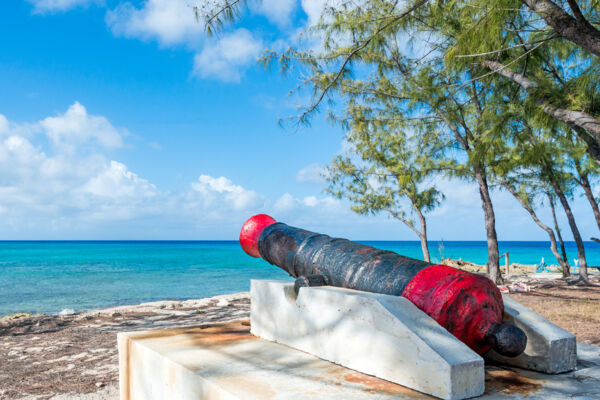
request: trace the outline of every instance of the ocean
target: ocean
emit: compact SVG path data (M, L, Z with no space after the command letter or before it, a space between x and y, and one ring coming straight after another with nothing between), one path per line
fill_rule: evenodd
M168 299L181 300L249 290L250 279L290 279L286 273L262 260L249 257L241 249L237 241L0 241L0 316L21 312L42 313L57 313L64 309L82 310ZM430 251L435 263L441 257L460 258L482 264L487 260L487 242L459 241L431 242ZM511 263L536 264L544 257L547 264L555 263L547 242L500 242L500 253L509 252ZM409 257L422 258L419 241L361 241L366 244L400 253ZM600 243L586 242L588 265L600 265ZM575 243L567 242L567 249L570 262L576 257Z

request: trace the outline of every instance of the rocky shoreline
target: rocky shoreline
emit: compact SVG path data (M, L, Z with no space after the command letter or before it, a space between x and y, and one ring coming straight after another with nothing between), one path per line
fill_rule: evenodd
M250 300L249 293L245 292L197 300L177 301L160 301L130 306L122 306L81 312L68 315L17 315L0 319L0 358L2 365L0 369L0 399L52 400L113 400L118 399L118 358L116 337L118 332L176 327L199 326L245 319L249 319Z

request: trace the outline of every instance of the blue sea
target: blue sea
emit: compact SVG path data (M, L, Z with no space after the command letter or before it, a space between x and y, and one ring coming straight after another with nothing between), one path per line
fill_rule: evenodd
M250 279L289 279L286 273L262 260L249 257L241 249L237 241L0 241L0 316L20 312L43 313L56 313L66 308L79 310L145 302L166 299L181 299L200 298L233 292L248 291ZM482 264L488 260L486 242L447 241L441 242L431 241L430 250L435 262L441 257L460 258ZM510 263L537 264L543 256L548 264L556 263L546 242L500 242L500 253L510 252ZM416 258L422 258L419 241L362 241L367 244ZM587 259L590 265L600 265L600 244L586 242ZM575 244L569 241L567 248L570 261L576 257Z

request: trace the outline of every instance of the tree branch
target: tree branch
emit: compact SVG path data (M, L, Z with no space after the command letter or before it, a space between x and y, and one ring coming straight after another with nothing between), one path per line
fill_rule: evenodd
M581 111L571 110L557 107L549 103L544 97L536 99L537 104L541 107L545 113L558 120L566 123L570 126L575 128L577 127L583 129L593 136L596 141L600 143L600 120L585 112ZM528 92L533 94L537 88L536 84L528 78L508 68L499 62L490 60L484 60L483 64L493 71L511 80L516 83Z
M549 26L562 37L576 44L582 48L600 57L600 31L595 28L581 15L582 20L573 17L551 0L521 0L524 4L543 18ZM576 16L582 12L573 0L568 0L569 4L573 10Z
M385 24L377 29L374 33L351 51L346 57L340 68L338 70L333 80L326 85L317 99L309 108L305 110L299 118L300 122L307 117L306 116L310 114L318 107L332 87L333 87L343 74L347 64L351 61L353 57L363 49L378 35L394 23L408 15L428 2L430 0L420 0L407 10L399 15L395 17Z

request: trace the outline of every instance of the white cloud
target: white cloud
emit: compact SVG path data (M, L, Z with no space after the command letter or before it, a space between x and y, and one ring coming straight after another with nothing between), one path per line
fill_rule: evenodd
M319 200L314 196L308 196L303 199L303 204L308 207L315 207L319 204Z
M292 15L297 5L297 0L260 0L251 4L254 11L267 17L272 22L282 27L290 24Z
M0 135L8 133L9 129L9 122L7 118L4 115L0 114Z
M201 78L216 78L224 81L233 82L239 82L242 75L242 70L250 64L256 61L259 54L263 48L262 40L254 37L247 29L241 28L216 40L207 42L205 46L201 52L194 57L194 73Z
M298 171L296 177L296 181L302 183L310 183L322 186L326 183L325 179L323 175L326 171L319 163L313 163Z
M131 38L150 39L155 39L164 45L172 45L185 43L190 44L200 42L204 34L204 26L202 22L196 20L191 3L186 0L145 0L141 7L137 8L129 2L122 3L115 9L107 13L106 21L115 34Z
M261 206L261 197L254 191L245 189L241 186L233 184L233 182L227 178L222 176L217 179L207 175L200 175L197 182L192 183L193 190L201 194L206 207L214 206L231 208L236 211L247 210Z
M301 0L301 6L308 18L307 22L307 26L313 26L319 21L322 16L330 18L329 14L323 16L325 9L331 10L340 9L347 3L342 0ZM362 7L367 0L356 0L352 5L352 7Z
M128 170L124 164L114 161L110 161L97 175L89 180L82 188L83 191L97 196L102 196L112 198L123 198L127 197L132 198L154 197L157 193L155 186L146 180L141 178L136 174Z
M114 145L114 140L105 141L106 135L97 132L117 131L104 116L89 116L82 104L76 103L63 114L30 123L15 123L2 116L0 122L0 207L4 222L0 226L0 238L63 238L80 237L78 232L88 238L193 237L201 230L206 238L231 237L248 216L266 208L267 200L253 190L249 190L225 177L214 177L203 174L186 188L172 192L159 190L153 183L131 170L124 164L108 157L105 153L107 144Z
M244 28L207 39L204 23L195 19L193 4L186 0L145 0L139 8L127 1L107 13L106 20L115 35L146 40L157 40L162 46L171 46L182 45L195 52L193 74L201 79L216 79L229 82L239 82L245 69L255 61L263 48L263 41ZM267 0L260 7L261 12L266 13L268 17L283 21L289 14L292 0L282 1Z
M311 26L316 24L319 20L324 9L325 5L323 0L302 0L301 4L303 11L307 14L308 20L307 25Z
M76 101L65 113L54 117L49 117L39 122L40 127L43 129L55 146L64 147L80 146L87 143L94 142L105 148L118 148L123 146L123 142L122 138L126 131L117 129L103 116L88 115L86 108Z
M34 5L34 12L37 13L58 12L62 12L78 7L84 6L88 6L92 4L100 4L104 2L104 0L30 0L28 1Z
M289 211L293 209L297 202L297 201L291 194L287 193L286 193L280 197L275 203L274 208L275 211L280 212L284 212Z
M289 215L293 213L304 214L315 216L314 212L306 212L310 209L319 209L319 211L332 216L339 216L340 212L343 214L349 212L346 207L342 206L340 201L329 196L318 198L315 196L307 196L303 198L296 198L289 193L285 193L275 202L272 208L274 212Z
M81 103L76 103L63 114L57 117L50 117L34 123L17 124L0 117L5 136L0 138L0 208L7 210L7 227L13 227L15 231L22 231L29 226L38 227L39 231L32 228L34 236L46 228L55 229L58 220L83 223L94 215L102 219L113 220L134 215L137 211L132 209L132 197L136 199L135 204L139 204L155 195L156 188L130 171L122 164L108 159L101 152L107 147L122 146L121 136L105 117L88 115ZM54 145L48 146L48 141Z

